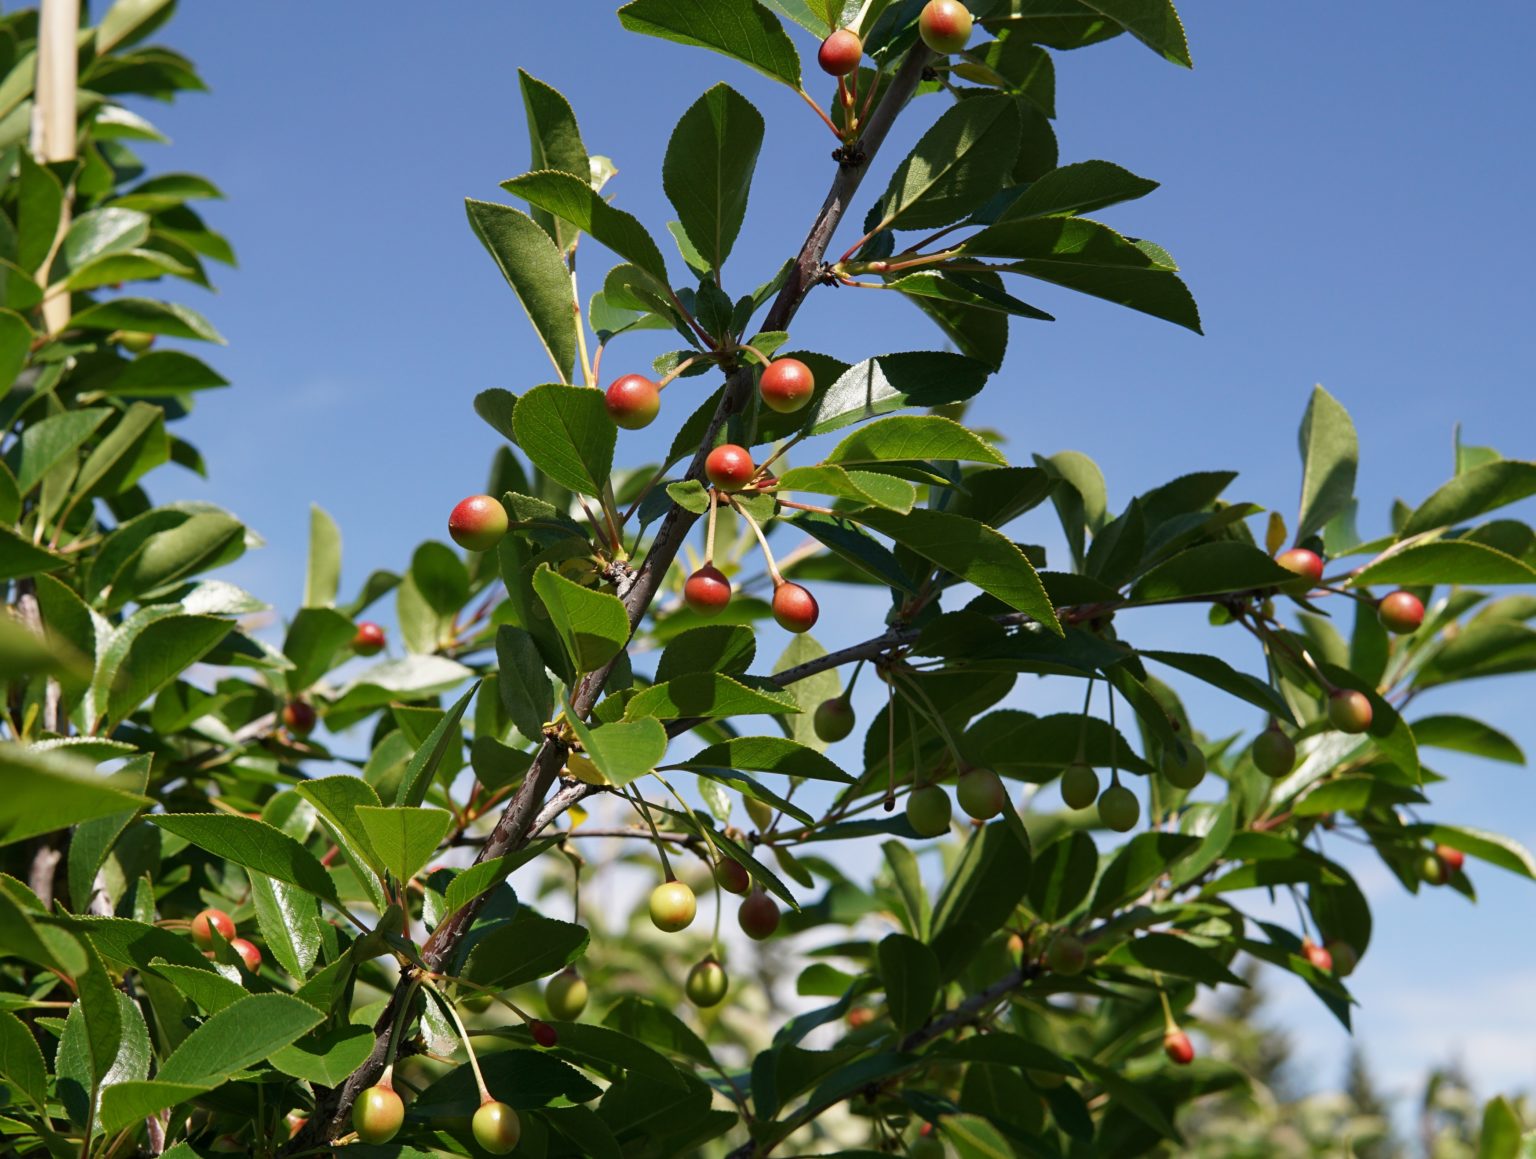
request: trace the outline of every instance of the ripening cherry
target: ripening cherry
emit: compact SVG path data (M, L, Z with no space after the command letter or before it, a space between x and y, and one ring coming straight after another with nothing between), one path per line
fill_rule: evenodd
M720 490L732 492L740 490L750 482L756 469L750 454L745 448L735 444L723 444L710 451L705 461L705 472L711 483Z
M827 743L833 743L843 740L851 734L856 724L855 713L846 697L834 697L821 702L814 712L812 722L815 733L820 740Z
M1420 875L1424 883L1435 886L1442 886L1450 879L1450 869L1443 860L1431 852L1423 856L1420 865Z
M1378 619L1385 629L1394 634L1409 634L1417 630L1422 624L1425 612L1424 605L1418 597L1408 591L1397 590L1382 598L1378 605Z
M751 877L749 872L740 862L728 857L722 857L714 866L714 876L718 885L728 892L743 896L751 886Z
M1163 1041L1163 1049L1168 1058L1178 1065L1188 1065L1193 1061L1195 1054L1193 1044L1187 1035L1181 1030L1173 1029L1166 1032Z
M1325 948L1330 954L1335 975L1340 978L1346 977L1353 973L1358 963L1358 953L1351 944L1340 940L1328 940L1325 944Z
M1250 755L1253 762L1260 772L1272 778L1278 778L1287 775L1295 766L1296 750L1294 742L1276 725L1272 724L1259 734L1252 746Z
M1326 947L1318 944L1308 938L1303 940L1301 948L1303 956L1315 969L1326 972L1332 972L1334 968L1334 962L1332 954Z
M710 1008L718 1005L726 996L729 986L729 979L723 967L712 955L695 964L691 969L685 982L685 994L693 1004L701 1008Z
M517 1147L521 1133L520 1119L515 1110L505 1103L487 1098L472 1116L472 1131L478 1145L490 1155L507 1155Z
M234 938L236 926L231 917L224 911L213 908L208 908L199 912L190 922L190 931L195 944L204 949L213 949L214 940L210 929L217 929L224 940L228 941Z
M156 334L138 331L119 331L117 341L123 348L131 353L137 354L146 352L153 346L156 340Z
M1007 791L997 773L991 769L977 768L963 773L958 779L956 785L956 798L962 810L974 820L985 821L1002 813L1008 804Z
M919 836L926 838L938 837L949 831L952 813L951 802L945 790L940 785L927 785L913 790L907 797L905 811L909 823Z
M1072 762L1063 772L1060 785L1060 791L1064 804L1073 809L1086 809L1098 799L1099 780L1095 770L1090 766L1081 762Z
M617 379L608 387L604 397L605 406L610 417L618 427L628 430L638 430L647 426L658 416L660 405L659 387L657 383L639 374L627 374Z
M730 601L732 589L729 579L711 564L705 564L689 576L684 585L684 601L691 610L706 617L712 617L720 613Z
M544 996L545 1005L550 1017L558 1021L570 1022L578 1019L586 1007L589 996L589 985L573 967L568 967L552 977L546 985Z
M765 405L778 413L791 413L801 410L811 399L815 390L815 382L813 374L809 367L798 359L782 358L771 362L762 372L759 383L760 394Z
M230 948L240 957L248 972L253 973L258 972L262 961L262 956L258 948L249 940L242 938L235 938L230 940Z
M1069 931L1060 931L1051 941L1047 949L1045 961L1048 968L1054 973L1066 976L1071 976L1080 973L1086 963L1086 948L1081 940Z
M404 1103L390 1085L379 1084L364 1090L354 1104L352 1116L353 1126L362 1142L377 1145L387 1143L397 1134L403 1124L404 1114Z
M1134 793L1124 785L1112 784L1100 796L1098 802L1098 811L1100 819L1108 828L1118 832L1127 832L1136 826L1140 815L1140 804Z
M848 75L857 69L864 52L861 38L851 28L841 28L832 32L821 44L817 56L819 67L829 75L839 77Z
M659 885L650 894L649 909L652 922L659 929L665 932L678 932L691 924L696 914L696 898L691 888L684 883L672 879Z
M1285 585L1287 589L1303 593L1308 591L1323 578L1324 570L1324 562L1318 554L1306 548L1293 548L1277 556L1275 563L1301 577L1299 581Z
M1445 866L1450 872L1460 872L1464 866L1465 856L1463 851L1444 844L1436 844L1434 854Z
M536 1044L546 1049L554 1047L558 1042L558 1031L548 1023L537 1019L533 1019L528 1022L528 1027Z
M957 53L964 49L970 37L973 27L973 17L966 5L957 0L929 0L919 16L918 27L920 36L929 49L941 55Z
M489 495L479 494L462 499L451 511L448 523L449 536L460 546L468 551L485 552L495 548L508 529L508 516L501 502Z
M386 637L384 629L377 623L370 621L360 621L357 626L351 645L353 651L362 656L370 656L378 654L385 647Z
M738 922L741 928L749 937L760 941L771 937L779 926L781 915L777 905L762 889L757 889L742 902L738 912Z
M1165 748L1162 756L1161 767L1165 779L1176 788L1190 790L1198 786L1206 772L1206 762L1203 752L1194 743L1175 738L1174 743Z
M295 736L301 737L309 735L313 730L317 722L317 716L313 707L305 701L295 700L286 704L282 711L282 722L287 731Z
M1373 712L1370 700L1364 693L1351 689L1338 688L1329 695L1328 716L1334 727L1347 734L1363 733L1371 727Z
M772 609L775 621L785 630L797 634L809 631L815 624L819 616L819 607L813 595L804 586L786 581L776 587L772 601Z

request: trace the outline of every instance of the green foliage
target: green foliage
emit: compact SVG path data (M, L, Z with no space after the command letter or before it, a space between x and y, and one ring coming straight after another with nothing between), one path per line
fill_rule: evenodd
M1166 249L1085 218L1158 188L1107 160L1057 166L1055 54L1128 33L1174 63L1190 64L1182 24L1167 2L979 2L972 50L940 61L916 37L917 4L635 0L619 12L625 28L729 57L797 91L761 111L720 83L682 112L661 168L688 283L675 282L654 230L604 191L614 165L589 151L567 98L520 72L531 159L503 189L528 208L468 200L468 221L526 312L558 380L482 392L472 403L499 440L488 477L511 525L494 550L465 557L433 540L344 594L341 528L314 507L302 603L273 642L243 626L262 601L209 574L259 541L235 516L200 503L153 503L144 478L196 453L171 433L218 371L149 337L219 343L209 320L150 293L233 255L188 203L219 193L190 174L143 178L133 144L157 134L117 102L202 87L190 61L147 41L172 13L167 0L118 0L80 40L80 158L40 164L22 138L35 99L36 13L1 17L0 364L7 435L0 449L0 673L7 690L0 764L0 1133L16 1155L201 1154L218 1140L261 1156L338 1147L360 1091L390 1077L409 1095L402 1154L465 1154L479 1077L520 1115L523 1154L546 1156L876 1154L948 1147L961 1156L1207 1154L1234 1118L1251 1134L1277 1061L1223 1051L1219 1017L1207 1023L1214 1054L1178 1069L1158 1049L1202 989L1244 986L1256 960L1296 975L1347 1025L1353 995L1302 939L1367 952L1372 918L1363 893L1329 848L1347 833L1412 891L1441 881L1471 897L1481 863L1536 878L1536 859L1512 839L1433 818L1434 749L1523 764L1521 749L1493 723L1420 709L1418 696L1451 682L1536 669L1536 597L1483 589L1536 581L1536 532L1493 512L1536 493L1536 465L1459 447L1456 476L1367 543L1356 534L1358 439L1341 404L1318 387L1301 423L1300 503L1292 520L1227 494L1232 471L1187 473L1113 507L1105 471L1075 450L1010 463L997 436L965 424L966 404L1001 374L1011 321L1051 317L1013 294L1010 275L1079 290L1199 331L1195 303ZM868 348L855 364L800 349L818 385L803 410L781 415L756 404L760 363L791 350L796 314L824 282L887 289L910 300L959 351ZM746 228L756 159L786 124L838 134L831 188L801 253L728 293L724 266ZM595 372L625 335L659 329L685 343L656 360L673 429L665 465L624 464ZM614 903L662 878L738 894L753 936L773 919L816 951L657 929ZM836 101L821 125L803 111L801 57L781 15L817 37L855 21L866 50L859 100ZM806 632L774 657L763 634L778 584L842 585L880 611L836 626L835 652ZM928 841L901 807L979 767L1024 794L996 820ZM1208 689L1296 741L1295 770L1271 780L1238 738L1210 738L1162 675ZM1143 607L1189 604L1251 645L1247 662L1139 645ZM1072 763L1141 804L1142 830L1122 840L1090 809L1057 809L1057 778ZM529 1026L489 1002L536 1006L535 985L577 964L593 996L588 1021ZM820 704L877 685L864 731L830 752L813 724ZM1523 1109L1496 1099L1478 1119L1482 1156L1530 1149ZM359 615L392 591L400 648L364 662L352 650ZM705 485L703 456L728 441L761 464L753 485L727 496ZM1429 609L1417 632L1389 636L1374 611L1388 584L1408 587ZM880 195L860 187L897 115L920 124ZM1082 713L1030 712L1023 676L1081 682ZM726 960L726 1001L695 1010L683 981L706 953ZM572 275L583 236L621 259L584 303ZM1338 687L1365 693L1371 725L1347 736L1328 727L1327 698ZM706 561L733 584L724 610L688 605L682 585ZM1248 912L1254 889L1293 895L1299 931ZM1328 557L1316 585L1275 562L1291 542ZM212 906L237 923L194 944L188 923ZM1351 1127L1385 1136L1361 1080ZM851 211L865 234L842 257L826 247ZM1061 524L1066 559L1038 548L1047 511ZM879 845L872 881L854 870Z

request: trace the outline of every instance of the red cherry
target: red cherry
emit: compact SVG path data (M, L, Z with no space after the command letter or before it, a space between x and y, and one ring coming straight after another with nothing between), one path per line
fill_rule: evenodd
M1370 728L1373 717L1373 709L1368 696L1356 690L1339 688L1330 693L1328 712L1330 721L1339 731L1350 734L1363 733Z
M751 878L748 870L733 858L726 857L717 862L714 869L714 874L717 884L723 889L731 893L741 895L746 893L751 885Z
M1196 1057L1193 1045L1187 1034L1180 1030L1170 1030L1165 1035L1163 1043L1164 1051L1168 1058L1178 1065L1187 1065Z
M1417 630L1423 622L1425 610L1422 601L1410 592L1397 590L1382 598L1378 606L1378 616L1381 623L1389 632L1396 634L1408 634Z
M1293 548L1276 557L1276 563L1308 581L1300 589L1304 592L1322 579L1324 572L1324 562L1318 554L1306 548Z
M743 447L733 444L723 444L714 448L706 458L705 467L706 474L711 482L722 491L738 491L748 484L756 471L750 453Z
M730 601L732 590L730 582L727 577L712 565L706 564L689 576L684 585L684 600L688 607L700 615L711 617L722 611Z
M1308 939L1304 939L1302 945L1302 954L1313 967L1323 972L1332 972L1334 967L1333 955L1326 947L1317 944Z
M485 552L495 547L508 529L507 511L498 500L489 495L481 494L465 498L455 506L449 516L448 527L450 537L460 546L470 551Z
M796 583L784 582L776 588L772 603L773 614L777 623L787 631L798 634L809 631L816 624L819 614L819 608L815 599L807 589Z
M820 46L817 57L819 66L827 74L840 77L848 75L857 69L863 54L862 39L850 28L841 28L832 32Z
M314 708L305 701L291 701L282 709L282 721L288 731L296 736L306 736L315 728L317 717Z
M780 911L772 899L763 890L759 889L753 892L742 904L738 912L738 921L741 928L747 935L755 940L765 940L775 932L780 922Z
M920 35L927 47L941 56L962 51L968 41L973 28L973 16L966 6L958 0L930 0L919 16L918 27Z
M231 948L237 953L244 963L247 970L253 974L258 971L262 961L262 956L258 948L248 940L243 938L235 938L230 941Z
M616 425L627 430L637 430L647 426L658 416L660 405L659 387L655 382L639 374L629 374L616 379L608 388L605 394L605 405L608 413Z
M384 648L386 640L385 630L378 624L370 621L363 621L358 623L352 643L352 650L362 656L375 655Z
M776 412L787 413L798 411L806 405L814 394L815 384L813 373L807 365L795 358L782 358L773 362L764 369L760 378L759 387L764 404Z
M1434 851L1435 855L1450 872L1458 872L1462 870L1465 860L1465 855L1463 851L1443 844L1437 844Z
M376 1145L389 1142L400 1130L404 1117L404 1105L398 1094L389 1086L379 1084L364 1090L353 1105L353 1126L362 1142Z
M529 1028L536 1043L541 1047L548 1048L555 1046L558 1042L558 1034L555 1028L547 1023L536 1019L529 1022Z
M235 923L226 912L218 909L210 908L201 911L192 920L190 926L191 934L195 944L204 949L212 949L213 941L210 927L217 929L226 942L235 936Z

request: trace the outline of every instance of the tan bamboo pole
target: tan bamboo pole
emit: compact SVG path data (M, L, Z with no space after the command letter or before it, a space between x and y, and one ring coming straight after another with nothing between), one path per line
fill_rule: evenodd
M81 0L42 0L37 51L36 83L30 148L40 163L74 160L77 154L77 49ZM70 299L67 291L46 296L42 306L45 328L50 335L59 332L70 317ZM49 267L71 223L71 193L67 189L54 244L38 278L46 285Z

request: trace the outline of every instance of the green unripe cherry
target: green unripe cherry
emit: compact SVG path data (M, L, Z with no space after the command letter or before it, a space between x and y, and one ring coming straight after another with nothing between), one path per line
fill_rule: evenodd
M824 701L817 707L813 715L813 728L818 738L826 743L834 743L843 740L851 734L856 724L856 717L850 703L843 697L835 697Z
M685 993L693 1004L701 1008L712 1008L724 1000L729 988L729 980L723 966L711 955L695 964L690 971L685 983Z
M354 1104L352 1118L354 1127L361 1141L374 1145L388 1143L400 1130L404 1117L404 1105L398 1094L390 1087L381 1084L365 1089Z
M1255 740L1252 746L1250 756L1259 771L1272 778L1278 778L1289 774L1295 766L1296 752L1295 744L1278 726L1272 725L1264 730Z
M678 932L691 924L696 914L696 898L690 887L680 881L669 881L657 886L650 895L649 910L652 923L663 932Z
M986 821L1002 813L1008 805L1007 791L997 773L990 769L978 768L964 773L957 779L956 798L963 811L974 820Z
M1176 788L1190 790L1198 786L1206 773L1206 762L1203 752L1194 743L1175 738L1175 742L1164 750L1161 765L1164 778Z
M520 1119L514 1109L502 1102L491 1100L482 1104L472 1117L472 1130L477 1143L485 1151L494 1155L507 1155L515 1149L520 1139L521 1129Z
M1086 949L1081 940L1069 931L1061 931L1050 942L1046 955L1046 965L1054 973L1066 976L1071 976L1080 973L1086 963Z
M1101 821L1110 829L1119 832L1127 832L1135 827L1139 820L1140 812L1139 801L1131 790L1120 784L1113 784L1100 795L1098 802L1098 812Z
M915 789L908 795L905 810L908 821L919 836L926 838L938 837L949 831L952 812L951 802L943 788L937 785L929 785Z
M1061 778L1060 790L1063 801L1070 809L1085 809L1092 805L1099 795L1099 779L1094 769L1085 763L1073 762L1064 771Z
M550 1016L558 1021L574 1021L579 1018L588 1003L589 995L589 985L573 967L567 967L548 981L544 995L546 1008Z

